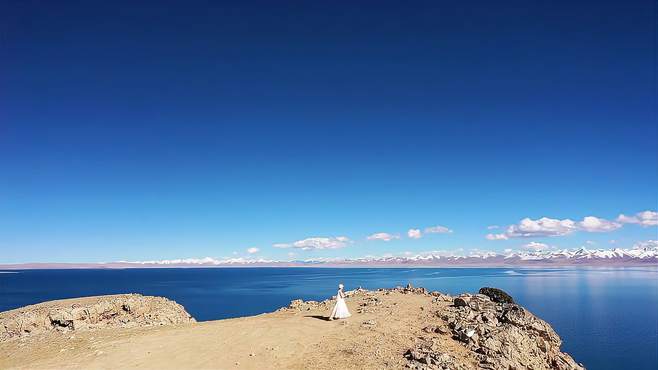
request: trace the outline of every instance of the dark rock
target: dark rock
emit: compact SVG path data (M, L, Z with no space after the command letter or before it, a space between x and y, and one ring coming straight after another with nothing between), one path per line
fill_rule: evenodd
M479 294L487 296L494 302L499 303L511 303L511 304L515 303L512 297L501 289L489 287L484 287L479 290Z
M466 297L456 297L455 299L454 297L453 303L455 307L468 307L469 305L469 299L468 301Z

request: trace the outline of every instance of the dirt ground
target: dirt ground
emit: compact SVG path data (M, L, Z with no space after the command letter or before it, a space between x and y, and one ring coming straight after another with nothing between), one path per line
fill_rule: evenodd
M450 303L435 300L430 296L393 291L360 293L346 299L352 317L344 320L327 321L326 317L331 308L314 308L310 310L283 310L251 317L169 326L123 329L116 328L64 333L55 332L16 339L0 343L0 369L15 369L72 368L79 369L301 369L400 369L407 364L404 353L418 341L431 336L441 343L444 351L476 366L476 362L471 353L447 334L425 333L422 328L440 321L435 313ZM378 299L378 305L370 304L374 297Z

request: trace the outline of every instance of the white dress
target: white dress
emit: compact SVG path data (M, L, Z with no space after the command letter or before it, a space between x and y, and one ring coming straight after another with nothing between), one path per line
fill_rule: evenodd
M332 311L330 318L339 319L347 318L351 316L346 305L343 292L339 290L336 296L336 303Z

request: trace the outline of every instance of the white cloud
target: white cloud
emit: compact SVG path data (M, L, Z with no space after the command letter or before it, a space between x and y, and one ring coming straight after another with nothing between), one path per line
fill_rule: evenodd
M627 216L621 213L617 218L617 222L625 224L638 224L645 227L652 226L658 226L658 212L652 211L647 210L647 211L640 212L632 216Z
M293 248L305 250L339 249L348 246L346 245L352 241L348 238L343 236L337 237L314 237L308 238L290 243L279 243L273 244L274 247L279 248Z
M577 226L575 222L569 219L560 220L543 217L535 221L529 218L522 219L519 224L509 226L505 233L509 237L526 237L549 236L561 236L569 234L577 230Z
M246 250L247 253L252 254L258 253L260 250L260 249L255 247L251 247Z
M591 240L587 240L585 243L585 244L590 245L594 245L598 244L596 242Z
M390 241L396 239L400 239L400 236L383 232L379 232L381 233L375 233L367 237L367 240L375 240Z
M525 218L517 224L508 226L505 232L497 234L489 234L485 237L490 240L506 240L512 238L543 237L550 236L560 236L570 234L578 229L576 222L569 219L561 220L544 217L537 220L533 220L529 218Z
M525 249L533 250L535 251L539 251L544 250L550 248L548 244L537 242L532 241L522 246Z
M408 237L414 239L418 239L422 237L422 233L420 229L409 229L407 233Z
M633 247L633 249L649 250L658 250L658 240L646 240L648 241L643 241L635 243Z
M497 229L500 227L497 225L491 225L486 227L488 228L486 229L491 230Z
M289 252L288 251L287 256L291 258L296 256L298 254L294 252Z
M583 231L590 232L606 232L613 231L622 227L622 223L615 222L592 216L587 216L580 222L578 224L579 229Z
M444 226L438 225L430 227L429 227L424 230L426 234L437 233L450 233L454 232L450 229Z
M624 222L620 220L612 221L592 216L587 216L581 221L577 222L570 219L554 219L545 217L535 220L526 217L517 224L508 226L504 232L495 234L487 234L486 238L490 240L505 240L513 238L552 237L568 235L578 231L589 232L608 232L616 230L622 227ZM651 215L644 215L643 223L650 222ZM631 218L623 218L628 223ZM641 221L638 216L638 223Z
M506 250L505 248L503 252L506 253L510 253L514 250L507 248Z
M486 235L486 239L491 240L506 240L510 238L505 234L503 233L499 234L488 234Z

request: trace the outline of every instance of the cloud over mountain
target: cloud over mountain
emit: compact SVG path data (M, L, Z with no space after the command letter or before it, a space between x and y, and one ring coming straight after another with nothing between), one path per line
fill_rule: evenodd
M425 228L424 232L427 234L438 233L450 233L454 232L450 229L444 226L438 225L434 226Z
M621 223L615 222L592 216L586 216L582 221L578 223L579 230L590 232L606 232L613 231L623 226Z
M422 233L420 229L409 229L407 233L408 237L414 239L419 239L422 237Z
M526 244L522 246L525 249L539 251L544 250L550 248L548 244L537 242L532 241L532 242Z
M337 237L312 237L290 243L277 243L272 246L279 248L295 248L305 250L312 250L335 249L346 247L351 241L350 239L344 236Z
M633 249L640 250L653 250L658 251L658 240L648 240L644 241L641 241L634 244Z
M489 234L485 237L490 240L504 240L512 238L544 237L549 236L560 236L572 233L578 229L578 225L573 221L569 219L560 220L544 217L537 220L533 220L529 218L524 218L517 224L508 226L504 233L496 234Z
M617 218L617 222L622 223L634 224L638 224L645 227L652 226L658 226L658 212L652 211L647 210L647 211L640 212L632 216L627 216L621 213Z
M593 216L588 216L577 222L570 219L554 219L545 217L535 220L528 218L524 218L517 224L510 225L501 233L492 233L485 235L488 240L505 240L513 238L548 237L564 236L578 231L587 232L610 232L619 229L625 224L638 224L645 227L658 225L658 212L650 211L644 211L632 216L619 215L615 221L605 219Z
M382 232L378 232L380 233L375 233L367 237L367 240L373 240L390 241L396 239L400 239L400 236L398 235Z

